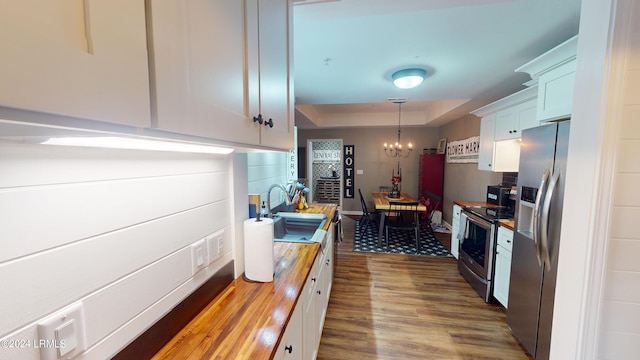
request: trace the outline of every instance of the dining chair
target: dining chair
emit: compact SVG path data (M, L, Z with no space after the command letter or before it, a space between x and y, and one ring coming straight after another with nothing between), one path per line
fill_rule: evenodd
M418 252L420 248L419 225L418 212L419 201L406 202L389 201L389 207L387 210L385 224L385 242L388 249L389 243L389 229L393 229L402 233L409 232L413 232L415 236L416 248ZM396 212L398 216L391 216Z
M423 224L431 235L435 236L432 226L434 214L438 207L442 199L441 197L430 192L425 191L422 199L421 200L427 209L427 211L420 215L420 219Z
M360 220L360 234L362 235L367 228L371 225L378 225L380 214L380 212L376 210L372 211L368 210L365 200L363 196L360 188L358 188L361 203L362 211L362 216Z

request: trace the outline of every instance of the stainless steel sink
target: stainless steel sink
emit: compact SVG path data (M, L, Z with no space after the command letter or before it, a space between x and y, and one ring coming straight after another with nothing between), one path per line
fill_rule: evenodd
M274 224L274 240L288 242L318 242L322 243L325 237L326 231L322 230L327 220L326 214L312 214L283 212L279 212L273 216Z

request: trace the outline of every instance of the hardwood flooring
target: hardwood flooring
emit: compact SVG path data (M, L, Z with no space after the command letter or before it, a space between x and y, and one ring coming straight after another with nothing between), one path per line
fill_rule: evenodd
M355 220L343 215L344 240L337 248L337 266L330 300L319 350L318 359L446 359L450 360L461 359L532 359L507 328L505 310L499 304L485 304L482 300L458 273L456 259L449 258L352 252ZM444 245L450 248L450 234L438 234Z

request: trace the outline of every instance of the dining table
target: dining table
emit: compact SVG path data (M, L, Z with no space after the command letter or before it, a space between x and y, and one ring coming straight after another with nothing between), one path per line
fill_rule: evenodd
M401 205L396 204L404 202L409 203L418 201L405 192L401 192L399 198L389 198L389 193L385 192L372 192L375 209L380 212L378 239L378 247L382 247L382 241L384 237L384 228L386 213L391 210L395 211L412 210L415 208L406 206L406 209ZM418 212L427 211L427 207L422 203L420 203L417 208ZM391 207L390 201L394 202L393 210ZM416 222L416 227L419 227L419 222Z

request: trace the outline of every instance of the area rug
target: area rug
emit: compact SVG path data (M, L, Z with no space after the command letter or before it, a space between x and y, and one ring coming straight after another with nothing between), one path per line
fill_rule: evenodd
M427 256L452 257L452 256L446 248L430 233L423 227L420 228L420 252L417 251L414 236L405 232L389 229L389 244L387 248L384 239L381 247L377 247L378 235L378 228L375 226L370 226L361 234L359 221L356 221L355 228L353 251L360 252L369 252L393 254L405 254Z

